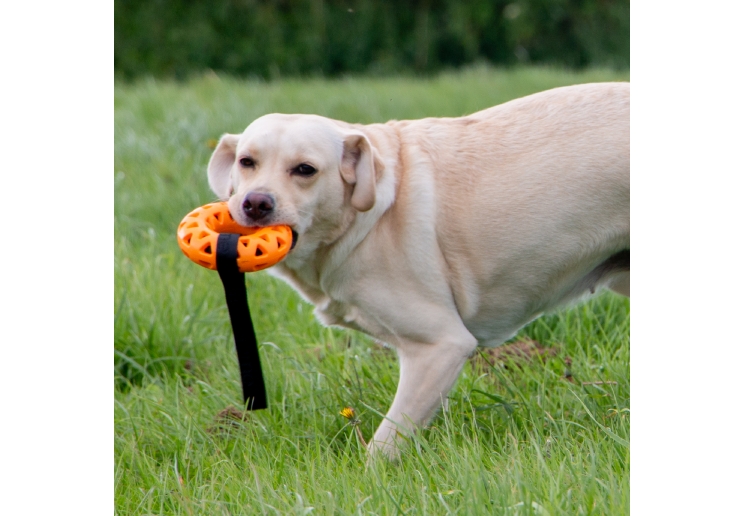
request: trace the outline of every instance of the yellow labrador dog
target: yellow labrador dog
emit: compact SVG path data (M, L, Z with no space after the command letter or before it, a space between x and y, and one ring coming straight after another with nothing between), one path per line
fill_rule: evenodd
M296 247L272 270L313 304L320 322L360 330L397 349L401 375L393 403L370 443L370 451L396 456L399 436L425 423L442 404L467 359L478 346L498 346L542 313L606 287L629 296L630 229L629 224L629 114L630 88L628 83L599 83L558 88L519 99L460 118L432 118L367 125L352 124L312 115L270 114L256 119L241 135L224 134L208 164L208 180L213 191L228 203L233 218L245 226L288 224L298 235Z

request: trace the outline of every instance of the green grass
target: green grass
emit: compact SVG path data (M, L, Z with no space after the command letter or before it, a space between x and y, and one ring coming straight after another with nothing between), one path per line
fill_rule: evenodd
M188 261L177 248L174 229L188 210L215 199L207 187L205 167L211 152L209 141L224 132L241 132L250 121L267 112L306 112L362 123L392 119L462 115L533 92L571 83L628 79L628 73L598 70L576 73L544 69L497 70L477 68L432 78L301 80L264 83L209 76L183 84L152 81L115 85L115 504L117 514L568 514L628 514L629 506L629 302L607 293L585 304L537 320L519 334L557 349L556 356L493 368L469 362L452 392L449 408L413 439L398 465L376 462L367 468L365 452L339 409L351 405L358 411L363 435L369 439L392 400L398 378L395 354L379 347L362 334L319 326L306 304L290 289L264 273L247 275L250 302L261 348L270 409L249 414L243 421L221 420L216 416L228 406L240 406L239 374L219 276ZM575 384L564 379L564 358L571 357ZM602 385L580 384L601 379Z

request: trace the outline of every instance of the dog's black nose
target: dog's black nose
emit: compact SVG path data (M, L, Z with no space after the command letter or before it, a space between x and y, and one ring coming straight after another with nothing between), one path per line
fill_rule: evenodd
M273 197L267 194L254 192L249 192L244 199L242 206L245 214L252 220L257 221L269 215L274 210L274 201Z

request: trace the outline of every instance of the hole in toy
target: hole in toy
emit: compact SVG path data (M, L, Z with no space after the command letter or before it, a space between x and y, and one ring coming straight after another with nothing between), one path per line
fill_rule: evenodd
M188 245L191 243L192 235L193 234L189 233L184 236L183 241Z
M203 266L208 268L212 265L210 263L203 260L199 260L198 262Z
M208 246L204 248L203 251L204 252L207 254L212 254L211 245L206 245Z
M205 231L201 231L198 236L199 239L204 238L208 236L209 236L209 232Z
M256 251L255 256L260 256L264 254L261 249L257 247Z

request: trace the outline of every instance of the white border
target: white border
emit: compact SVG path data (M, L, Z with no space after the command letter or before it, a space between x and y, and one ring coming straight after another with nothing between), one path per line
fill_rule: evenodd
M719 514L740 512L742 447L741 404L744 343L739 316L741 282L742 190L740 179L744 174L742 121L743 115L741 68L743 4L717 1L704 3L684 2L635 2L632 7L631 64L632 100L631 123L631 224L633 231L631 326L631 459L631 506L633 514Z
M0 404L3 414L0 437L3 495L0 500L1 514L103 514L111 510L113 500L112 333L113 311L113 174L111 168L113 153L113 2L5 2L0 10L0 61L3 65L0 105L4 141L0 170L0 198L7 223L3 230L1 284Z

